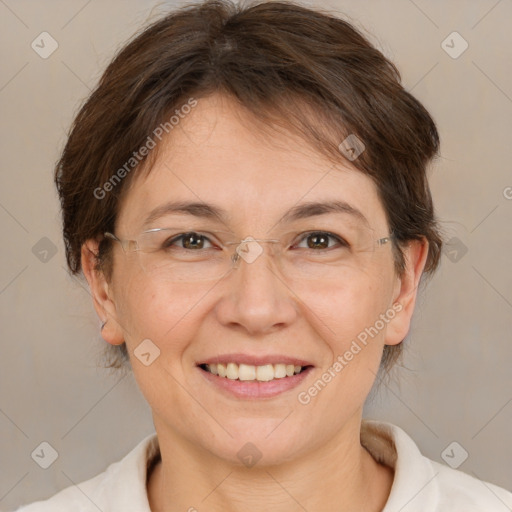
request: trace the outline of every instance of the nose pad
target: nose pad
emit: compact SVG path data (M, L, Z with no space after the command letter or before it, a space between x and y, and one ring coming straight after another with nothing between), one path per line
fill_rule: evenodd
M249 264L253 263L263 252L263 246L258 242L271 242L278 243L280 240L270 239L256 239L250 236L242 240L236 247L231 259L234 267L238 268L242 260Z
M240 243L236 248L235 253L237 257L237 261L242 259L248 263L253 263L263 252L263 247L259 244L257 240L252 237L248 237L243 240Z

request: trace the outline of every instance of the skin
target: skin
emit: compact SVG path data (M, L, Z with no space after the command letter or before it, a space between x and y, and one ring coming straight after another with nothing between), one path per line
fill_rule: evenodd
M82 262L100 320L108 320L102 334L106 341L115 345L127 342L135 379L151 407L162 458L148 481L148 498L152 511L204 510L224 512L237 511L353 510L378 511L385 505L393 480L393 470L377 463L361 445L359 437L363 406L375 380L384 346L401 343L408 331L428 248L425 241L411 242L405 249L406 271L400 278L395 272L390 243L383 246L360 268L349 268L344 286L320 285L310 281L288 286L269 270L266 255L233 271L228 277L216 283L168 284L141 271L137 253L125 254L118 243L114 245L113 271L110 281L94 269L97 242L90 240L82 247ZM226 225L240 237L270 238L269 231L285 211L300 202L342 199L359 209L380 238L390 231L373 181L342 160L335 166L297 136L284 132L267 137L229 98L216 95L200 100L196 108L172 132L149 175L135 178L121 204L115 232L121 239L135 236L149 210L172 199L203 201L225 208L229 213ZM196 365L199 361L224 353L287 354L312 362L314 368L299 387L272 398L255 400L229 397L206 380ZM297 393L308 389L365 328L374 325L379 316L398 302L403 308L307 406L298 403ZM161 349L160 357L146 367L132 354L142 340L149 338ZM245 468L236 455L247 442L253 443L263 456L253 468ZM308 227L333 228L338 217L321 216L304 221ZM152 227L171 226L173 216L159 219Z

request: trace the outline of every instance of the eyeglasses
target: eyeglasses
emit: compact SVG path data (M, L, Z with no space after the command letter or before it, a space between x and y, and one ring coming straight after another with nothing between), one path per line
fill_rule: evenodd
M146 230L134 239L123 240L108 231L104 236L120 244L125 254L134 253L142 269L148 276L171 282L196 282L216 280L221 278L244 262L250 265L265 257L263 246L268 244L269 253L277 271L288 281L307 281L338 282L349 277L355 270L364 270L372 263L378 249L392 240L392 235L376 239L371 228L341 228L338 233L322 230L312 230L305 232L288 232L275 239L256 239L250 236L238 241L233 240L234 236L232 232L216 230L186 230L182 228L159 228Z

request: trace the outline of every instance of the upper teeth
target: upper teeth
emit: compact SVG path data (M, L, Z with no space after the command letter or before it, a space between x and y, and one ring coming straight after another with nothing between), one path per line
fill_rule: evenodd
M270 364L259 366L231 363L223 364L219 363L206 365L207 370L213 374L228 378L234 380L248 381L252 380L263 381L270 381L276 378L280 378L289 377L299 373L302 369L302 366L298 366L282 364Z

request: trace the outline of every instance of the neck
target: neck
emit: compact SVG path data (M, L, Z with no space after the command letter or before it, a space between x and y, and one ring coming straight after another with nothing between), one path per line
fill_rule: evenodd
M172 436L160 440L161 460L153 469L148 482L148 496L151 512L200 511L206 509L212 512L237 512L243 510L258 512L288 512L292 510L334 510L341 512L356 510L367 512L380 512L386 504L393 480L393 470L377 463L360 444L360 420L358 427L344 431L343 436L337 437L313 452L292 461L278 465L247 468L232 465L223 460L190 447L183 439Z

